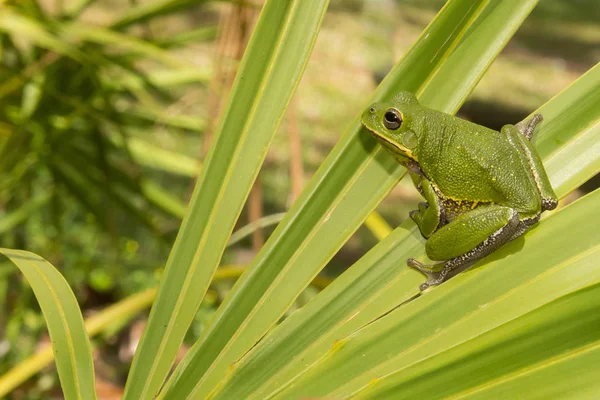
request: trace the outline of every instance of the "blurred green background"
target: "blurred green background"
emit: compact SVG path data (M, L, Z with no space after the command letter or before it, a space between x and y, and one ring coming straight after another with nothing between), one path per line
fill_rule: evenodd
M87 316L133 294L156 285L174 239L237 66L262 1L117 0L0 0L0 246L35 251L57 266L69 282ZM265 225L228 248L222 263L227 274L215 281L189 333L190 340L198 336L235 279L265 241L277 221L321 163L379 81L412 44L445 2L432 0L332 0L315 49L237 227ZM507 123L516 123L565 87L600 60L600 3L596 0L544 0L539 4L479 84L459 113L461 117L497 129ZM31 290L12 265L0 263L0 375L48 342L44 321ZM137 323L117 325L97 341L96 361L99 384L106 386L105 398L119 395L145 316L141 314ZM378 241L365 226L353 236L298 303L307 301ZM402 182L377 209L392 227L403 221L420 198L409 182ZM36 399L59 383L51 367L13 394L14 398ZM598 186L593 179L571 197Z

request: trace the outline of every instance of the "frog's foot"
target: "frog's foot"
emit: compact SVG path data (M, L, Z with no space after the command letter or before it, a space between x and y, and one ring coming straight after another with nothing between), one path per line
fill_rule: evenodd
M439 285L472 266L475 262L464 262L456 263L457 259L431 264L424 264L414 259L410 258L407 261L407 265L412 268L413 268L427 276L427 281L419 286L420 290L423 291L430 287Z
M418 210L414 210L409 213L409 217L415 222L424 238L430 237L435 231L440 223L440 217L441 213L439 208L431 207L428 203L422 202L418 204Z
M428 277L427 281L419 286L419 290L423 291L431 286L438 285L442 283L446 280L451 269L447 267L445 262L436 263L428 265L422 263L410 257L407 261L408 266L415 269Z
M543 120L543 116L539 113L534 115L531 119L524 121L520 122L515 125L520 132L529 140L531 140L533 136L535 129Z
M417 210L413 210L409 212L409 216L416 224L420 224L426 213L429 207L428 203L424 202L420 202L418 205L418 209Z

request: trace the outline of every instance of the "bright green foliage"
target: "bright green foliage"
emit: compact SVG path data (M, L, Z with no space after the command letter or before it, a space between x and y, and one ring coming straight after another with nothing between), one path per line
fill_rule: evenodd
M600 314L596 312L600 304L600 284L596 283L558 298L539 308L455 347L373 382L356 394L355 398L368 398L379 399L405 397L486 399L493 398L521 398L528 386L536 394L527 398L582 398L593 397L600 389L600 384L589 366L600 361L600 333L598 329ZM572 264L591 264L598 253L597 249ZM428 381L421 377L428 375L436 377ZM547 383L556 380L555 384Z
M299 81L315 41L327 4L327 0L269 0L265 5L243 58L214 140L191 198L189 209L167 263L163 280L146 329L135 357L125 393L125 399L140 399L153 398L159 390L170 369L186 332L196 313L220 260L228 240L293 92ZM167 390L167 399L184 397L181 393L170 394ZM211 353L202 351L200 357L211 357ZM177 381L181 376L176 372L172 380Z
M600 272L595 261L598 256L599 245L592 232L597 221L591 220L592 224L584 224L590 217L589 211L600 197L600 192L596 192L550 217L523 239L508 244L492 256L492 262L456 277L435 291L426 294L366 327L340 340L334 347L300 377L295 379L279 396L292 398L330 395L345 398L359 389L368 387L374 379L385 381L385 377L478 336L567 294L581 290L600 281ZM496 342L488 346L502 346L504 337L495 335ZM567 238L559 234L564 228L573 233ZM487 379L488 371L479 371L482 375L481 379ZM461 388L461 382L457 381L452 387ZM596 332L596 340L600 339L600 332ZM526 351L535 352L535 347ZM565 340L559 336L556 341Z
M157 396L166 399L281 399L317 396L340 398L394 398L404 392L426 398L464 398L517 397L529 392L542 398L588 398L600 390L595 374L599 356L600 332L597 312L600 277L597 206L600 196L599 190L549 214L529 232L437 288L419 294L418 287L424 276L404 266L407 257L424 257L424 241L412 220L402 224L306 305L278 325L284 312L406 172L361 126L357 115L344 135L217 312L215 318ZM128 382L126 398L150 399L161 389L185 333L201 301L273 135L310 54L327 2L322 0L267 0L241 65L226 109L171 256ZM472 1L450 0L415 44L390 73L368 102L387 100L403 89L416 94L420 104L453 115L537 2L533 0ZM560 200L600 170L600 65L537 110L545 119L533 141ZM187 1L160 1L128 15L118 29L161 10L176 8ZM40 45L68 54L72 63L81 57L76 48L60 48L52 38L30 26L39 37ZM91 358L86 338L79 338L83 360ZM68 356L55 349L58 366L71 362ZM105 32L92 32L87 39L112 40ZM148 51L139 43L123 42L131 51ZM64 307L70 300L51 300L54 308ZM34 99L39 90L34 86L27 90ZM35 110L35 100L22 109ZM49 325L59 320L46 316Z
M9 215L22 213L23 204L33 203L45 214L49 214L46 235L51 236L62 229L61 213L76 204L92 216L100 228L113 236L117 234L116 220L125 214L135 223L147 227L156 237L165 233L158 221L169 214L181 217L183 205L180 200L157 186L141 172L137 163L148 164L147 160L138 150L141 145L147 151L153 151L152 146L137 138L129 149L130 136L153 128L157 122L180 132L201 132L205 124L199 117L169 116L162 108L175 100L167 89L174 80L168 76L146 73L139 65L143 62L157 62L184 76L188 82L205 82L210 77L199 70L190 75L191 66L165 50L166 44L157 44L117 30L77 22L79 8L56 15L47 14L36 2L17 2L12 6L0 5L0 102L0 172L4 178L0 184L0 199ZM160 14L144 5L113 21L121 29ZM162 2L163 8L170 4L178 7L167 7L162 14L194 5L171 0ZM151 166L169 164L168 154L162 153L159 161ZM119 214L106 205L116 206ZM3 238L4 245L12 243ZM44 198L45 202L34 200Z
M180 102L176 85L186 82L188 90L200 90L211 77L210 71L198 68L175 52L181 52L181 46L214 37L214 26L206 26L204 34L173 34L165 40L144 35L144 29L132 29L142 20L150 24L149 8L123 2L116 8L132 10L131 14L113 13L104 25L88 23L102 7L100 0L62 2L0 1L0 246L30 250L45 256L59 267L83 306L89 307L94 296L122 296L156 283L157 269L162 268L186 205L181 196L189 182L168 180L170 192L161 187L169 176L160 171L176 168L197 177L199 161L155 147L156 132L168 131L171 139L200 141L199 134L204 128L204 120L198 115L183 115L181 111L167 108ZM12 344L1 351L0 374L33 352L45 333L44 321L30 288L11 264L0 281L0 341ZM178 5L151 18L158 19L176 10L203 11L205 1L161 1ZM55 380L54 373L44 373L44 383ZM91 12L80 16L86 7L92 7ZM120 31L108 26L119 22Z
M96 399L94 371L90 343L83 324L83 319L76 299L68 284L62 276L52 265L42 258L36 255L25 251L4 249L0 249L0 254L4 255L19 268L31 286L44 315L49 331L64 398L68 400L75 399L79 400ZM0 395L5 394L11 385L11 381L3 380L0 386Z
M418 229L412 221L407 221L382 241L299 312L291 316L239 361L222 383L217 398L266 398L321 359L325 360L327 352L335 353L340 345L336 342L386 313L418 295L418 286L424 277L405 266L405 259L424 253L423 239ZM535 141L546 144L545 151L540 152L546 165L558 154L572 162L567 162L568 176L560 183L555 180L563 175L549 171L549 177L559 197L564 197L579 185L582 171L600 170L600 152L591 158L580 158L582 144L600 140L600 110L598 101L582 101L576 113L570 113L575 101L594 97L600 88L600 66L597 66L562 93L536 111L546 115L546 122L540 128ZM495 285L506 280L506 267L495 268L492 262L484 268L474 268L398 310L394 315L402 315L403 308L440 295L440 313L454 312L454 302L447 301L462 292L468 301L472 292L479 284L479 278L472 277L475 272L500 274L490 284ZM514 279L525 279L533 264L542 271L555 265L557 256L563 257L563 244L547 246L542 239L539 244L540 252L529 257L525 250L519 251L524 241L519 239L489 258L496 260L508 252L526 258L520 263L509 257L505 260L513 271ZM574 240L583 244L574 254L587 251L584 243L598 245L591 225L583 232L581 224L575 232L578 236ZM424 325L418 332L431 324L431 319L426 313L412 316L406 328L416 327L420 323ZM465 289L463 284L456 284L463 279L468 279L474 289ZM545 220L530 233L543 234ZM457 285L452 294L445 295L445 287ZM564 235L557 231L554 238L561 243L564 239ZM535 298L539 296L538 292L530 290L529 295ZM501 299L509 290L500 290L498 295ZM496 316L492 311L488 318L493 322ZM389 333L401 341L403 337ZM435 327L443 327L441 320ZM480 304L489 303L486 298ZM581 118L587 121L580 125ZM395 353L395 348L386 348ZM362 355L356 362L361 363ZM553 140L560 135L561 140Z
M229 366L253 346L278 320L312 279L324 266L405 173L404 169L362 129L358 115L292 207L218 311L213 322L178 369L174 389L169 386L171 397L193 392L207 394L213 389ZM501 4L458 0L448 3L411 49L388 75L365 107L374 100L389 99L402 89L417 93L422 104L448 112L455 111L534 5L534 1L508 1ZM197 377L208 370L208 374L199 383Z

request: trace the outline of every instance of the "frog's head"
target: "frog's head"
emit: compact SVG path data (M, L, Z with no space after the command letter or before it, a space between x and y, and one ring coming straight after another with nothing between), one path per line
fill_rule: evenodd
M415 152L418 142L417 130L414 126L414 110L419 107L417 100L414 95L408 92L401 92L388 102L377 102L373 104L362 114L361 121L362 125L368 130L382 143L384 147L390 151L401 161L413 160L417 161Z

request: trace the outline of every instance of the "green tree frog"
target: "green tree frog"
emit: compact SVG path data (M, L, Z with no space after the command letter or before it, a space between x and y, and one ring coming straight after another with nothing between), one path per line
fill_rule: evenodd
M558 202L539 156L530 141L536 127L542 120L540 113L516 125L505 125L499 132L420 105L414 95L408 92L401 92L389 102L378 102L370 106L362 115L361 122L396 159L407 168L415 186L426 201L410 214L426 241L426 254L435 264L425 265L411 258L406 263L426 275L429 279L419 287L423 290L432 285L437 285L524 233L529 227L538 222L542 211L555 209Z

